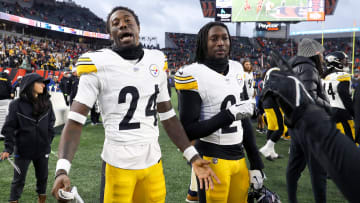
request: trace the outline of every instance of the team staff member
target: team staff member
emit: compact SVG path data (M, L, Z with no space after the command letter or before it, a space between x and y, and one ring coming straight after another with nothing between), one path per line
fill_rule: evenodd
M246 118L251 116L255 104L251 100L241 101L240 96L242 92L244 84L244 72L240 63L228 59L231 47L230 35L227 27L223 23L215 22L210 22L202 27L199 32L197 38L195 62L178 70L175 77L175 82L176 88L180 91L179 95L180 115L181 121L190 140L200 139L195 146L205 160L211 161L210 165L220 179L221 184L215 185L213 190L206 191L206 195L199 193L200 202L216 202L247 202L247 198L250 180L256 189L262 187L263 174L261 170L263 168L263 164L257 149L250 121ZM244 146L250 161L250 178L248 169L246 165L244 153ZM255 178L259 181L255 182Z
M56 169L56 178L53 188L52 193L58 200L62 200L58 193L60 188L70 192L70 180L68 176L71 164L80 140L82 126L85 122L87 114L98 99L105 129L105 139L101 157L106 162L105 173L105 179L104 202L165 202L166 191L162 165L160 147L158 141L159 132L157 117L158 113L168 135L182 152L187 160L192 163L194 170L200 181L200 186L206 188L213 187L212 178L217 178L209 166L209 161L202 160L194 147L192 147L171 105L168 93L166 75L163 69L165 58L163 53L157 50L143 49L139 41L140 22L137 15L131 9L124 7L115 7L109 14L107 20L107 29L114 43L112 49L103 49L85 54L80 57L77 64L77 71L80 76L78 92L71 107L68 120L64 128L59 145L59 158Z
M71 76L70 72L66 72L68 71L64 72L63 76L60 82L60 88L62 92L67 106L69 106L70 97L71 91Z
M337 125L337 128L345 135L355 142L355 133L353 117L354 115L353 103L350 92L351 90L351 75L342 70L348 66L348 58L345 53L340 51L336 51L328 54L325 58L327 69L324 75L324 88L327 95L329 99L332 110L332 116Z
M55 117L49 95L45 86L48 81L43 81L42 77L35 73L31 73L24 76L20 85L20 97L9 104L9 112L1 132L5 137L5 149L1 156L2 160L9 158L10 154L13 154L15 158L15 164L19 167L21 174L14 170L14 175L11 187L10 197L9 201L13 203L17 202L21 195L25 184L25 180L29 164L33 162L36 178L36 191L38 194L38 203L44 203L46 198L46 192L48 173L48 160L51 149L51 143L55 134L54 129Z
M71 105L72 104L75 97L77 93L79 82L79 78L77 73L77 69L75 68L73 68L72 71L72 75L70 79L71 83L71 88L70 95L69 99L70 97L69 103L70 101L70 107Z
M291 64L296 75L303 84L306 90L315 101L317 105L327 109L331 108L323 89L320 77L322 75L323 71L322 67L324 47L320 43L315 40L305 38L298 44L298 49L297 56L291 59ZM311 180L315 202L320 203L326 203L326 180L327 174L314 155L310 153L306 146L302 146L299 139L298 141L296 137L291 139L289 159L287 169L287 184L289 203L297 202L296 194L297 190L297 184L302 172L308 164ZM295 129L293 132L290 128L291 137L298 132Z

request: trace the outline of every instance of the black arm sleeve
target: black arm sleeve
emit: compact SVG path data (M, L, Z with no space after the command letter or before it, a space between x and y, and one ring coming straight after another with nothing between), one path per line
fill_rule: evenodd
M199 121L200 117L201 107L202 101L200 96L197 92L185 90L181 90L179 93L179 108L180 120L186 132L186 133L190 140L193 140L208 136L209 135L217 130L222 127L230 125L234 120L234 118L228 110L224 110L219 112L219 113L207 120Z
M248 100L249 98L247 91L247 84L245 83L243 87L243 91L240 96L241 98L241 100Z
M303 116L298 121L295 127L295 130L307 132L298 134L297 137L302 145L307 145L310 151L317 159L322 166L327 172L340 190L344 195L345 198L351 202L358 202L358 185L360 181L360 150L352 142L352 141L338 131L335 124L327 113L322 109L315 105L308 105L307 108L299 112Z
M247 154L250 164L250 170L252 170L256 169L260 170L264 168L264 165L262 160L259 154L258 149L256 145L256 141L251 122L249 118L242 120L243 134L243 144Z
M350 82L348 81L343 81L345 82L340 82L337 88L338 93L339 93L340 98L342 101L347 111L354 117L354 113L353 104L351 97L351 95L349 91L350 87Z

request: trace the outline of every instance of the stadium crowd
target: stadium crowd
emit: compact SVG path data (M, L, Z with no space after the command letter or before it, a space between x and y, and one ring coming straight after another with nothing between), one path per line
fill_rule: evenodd
M40 39L12 36L6 36L0 39L0 67L21 68L32 70L56 70L63 71L74 65L77 57L82 54L90 50L90 44L85 44L75 43L64 41L58 40Z
M78 29L89 31L105 33L105 23L102 19L98 17L87 8L79 6L74 3L64 2L57 2L44 4L35 2L31 8L21 7L17 2L10 4L12 3L0 2L0 12L4 12L10 14L32 19L36 20Z

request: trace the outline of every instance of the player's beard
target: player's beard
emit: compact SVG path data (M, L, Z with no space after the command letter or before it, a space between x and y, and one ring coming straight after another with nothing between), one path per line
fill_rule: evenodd
M144 51L142 46L139 42L139 45L132 45L123 47L119 47L115 45L112 46L112 50L118 54L125 59L130 60L140 59L143 57L144 53Z

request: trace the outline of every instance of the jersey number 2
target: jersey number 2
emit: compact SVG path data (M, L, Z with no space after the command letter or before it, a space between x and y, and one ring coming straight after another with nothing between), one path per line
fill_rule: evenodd
M232 95L228 95L221 104L221 110L225 110L227 106L227 105L229 101L231 105L234 105L236 102L236 98ZM229 127L231 126L226 126L222 128L221 129L221 133L224 134L237 132L237 126Z
M123 119L120 123L119 126L119 130L125 130L136 129L140 128L140 122L136 122L130 123L130 121L132 118L137 107L139 96L139 92L136 87L132 86L126 86L120 91L118 99L118 104L125 103L126 101L126 94L130 94L132 98L130 104L130 106L126 114ZM157 111L156 106L156 101L157 95L159 91L158 85L155 85L155 90L154 94L151 95L148 101L145 111L145 115L148 116L154 116L154 126L158 125L157 124L157 119L156 115Z

